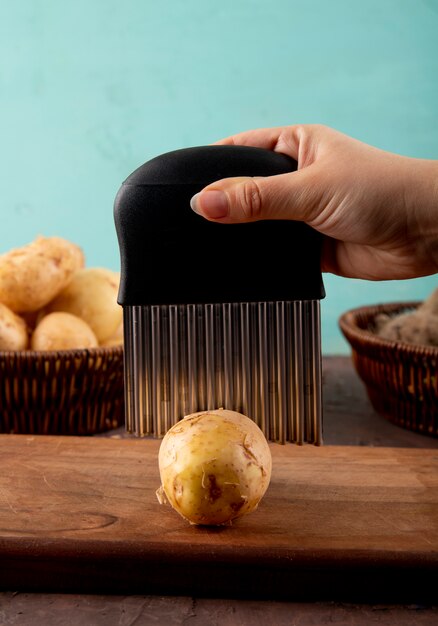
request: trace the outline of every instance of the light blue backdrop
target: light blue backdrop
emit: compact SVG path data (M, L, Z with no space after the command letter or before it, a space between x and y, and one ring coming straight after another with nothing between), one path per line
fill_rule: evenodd
M57 0L2 1L0 5L0 172L1 192L0 251L24 244L39 234L64 236L83 246L89 266L120 267L112 216L113 199L122 180L141 163L164 151L211 142L225 135L255 127L314 122L327 124L378 147L414 157L438 158L438 0L193 0L76 0L70 3ZM438 283L438 276L402 282L371 283L325 276L327 297L323 304L323 348L325 353L349 353L349 347L338 330L337 318L346 309L363 304L425 297Z

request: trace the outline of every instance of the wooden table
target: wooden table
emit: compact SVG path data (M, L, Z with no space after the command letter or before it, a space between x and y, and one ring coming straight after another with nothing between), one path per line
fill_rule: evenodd
M13 588L0 594L0 623L38 626L65 623L73 626L77 624L172 624L184 623L208 625L213 624L259 624L266 623L279 624L317 624L332 621L355 624L383 623L390 624L436 624L438 620L438 610L429 604L423 605L341 604L328 601L312 603L302 602L278 602L259 600L255 598L235 599L177 597L173 596L48 594L16 593ZM423 448L429 451L438 448L438 440L409 432L392 425L373 411L366 396L363 385L356 375L348 357L325 357L323 370L324 390L324 441L326 446L339 445L403 448ZM118 438L128 437L121 428L102 436Z

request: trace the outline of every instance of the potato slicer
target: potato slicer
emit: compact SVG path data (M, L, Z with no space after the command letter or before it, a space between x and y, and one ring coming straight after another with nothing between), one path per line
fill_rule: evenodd
M222 407L243 413L255 420L270 441L320 444L322 440L322 405L320 301L325 295L320 266L321 235L303 223L283 220L270 220L236 224L210 222L192 211L189 204L192 196L208 184L225 177L278 175L297 170L297 162L285 155L254 147L212 145L175 150L154 158L135 170L122 184L115 201L114 214L121 259L121 278L118 302L123 308L126 430L141 436L162 437L171 426L188 413Z

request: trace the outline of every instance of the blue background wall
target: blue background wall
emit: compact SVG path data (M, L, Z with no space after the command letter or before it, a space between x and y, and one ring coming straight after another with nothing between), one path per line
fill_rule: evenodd
M22 0L0 4L0 252L31 241L37 234L65 236L83 247L89 265L119 269L118 249L112 219L113 199L122 180L142 162L167 150L208 143L230 134L255 127L314 122L330 125L357 138L387 150L416 157L438 158L438 0L307 0L159 0L78 0L69 3L56 0ZM338 331L337 319L345 309L363 304L425 297L438 283L437 276L401 282L372 283L326 276L327 297L323 304L323 348L326 353L348 353L350 349Z

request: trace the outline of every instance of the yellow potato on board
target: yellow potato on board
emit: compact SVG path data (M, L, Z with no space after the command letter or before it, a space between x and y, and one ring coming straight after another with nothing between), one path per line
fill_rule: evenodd
M262 431L248 416L221 408L216 410L200 412L186 416L167 431L161 443L159 451L159 466L161 485L157 492L157 497L160 503L168 502L183 517L193 524L204 525L219 525L228 524L234 519L254 511L268 488L271 476L272 458L268 443Z

